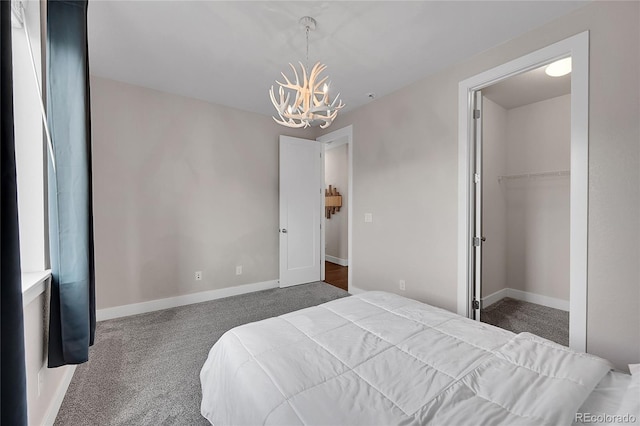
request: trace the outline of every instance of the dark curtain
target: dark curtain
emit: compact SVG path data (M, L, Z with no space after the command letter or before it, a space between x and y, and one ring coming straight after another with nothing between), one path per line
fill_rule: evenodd
M55 170L49 158L49 239L52 276L48 366L52 367L87 362L89 346L93 344L95 331L95 303L91 163L90 112L87 31L87 1L63 1L49 0L47 10L47 104L48 120L55 153Z
M26 376L25 367L24 334L18 219L13 108L11 21L10 2L0 1L0 42L1 46L0 83L0 131L1 157L0 161L1 179L1 221L0 228L1 242L0 246L1 256L0 272L1 278L0 302L1 388L1 404L0 425L27 425Z

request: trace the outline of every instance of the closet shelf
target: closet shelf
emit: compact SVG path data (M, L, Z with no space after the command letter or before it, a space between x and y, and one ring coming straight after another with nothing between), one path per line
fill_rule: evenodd
M561 171L552 171L546 172L532 173L512 175L499 176L498 179L499 182L503 180L528 179L532 178L545 177L561 177L570 176L570 170L563 170Z

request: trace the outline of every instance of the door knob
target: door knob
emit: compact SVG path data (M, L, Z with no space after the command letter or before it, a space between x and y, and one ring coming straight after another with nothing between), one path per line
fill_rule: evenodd
M283 233L287 233L287 229L284 229L284 228L280 231Z

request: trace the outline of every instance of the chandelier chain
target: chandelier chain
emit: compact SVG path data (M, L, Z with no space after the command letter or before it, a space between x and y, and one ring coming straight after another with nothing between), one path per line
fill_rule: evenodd
M306 67L308 70L309 66L309 35L310 29L308 25L306 27Z

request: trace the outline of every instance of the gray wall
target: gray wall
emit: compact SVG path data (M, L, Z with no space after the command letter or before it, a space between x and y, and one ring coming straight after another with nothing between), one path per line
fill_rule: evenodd
M569 301L569 220L570 178L566 176L498 180L500 176L570 170L570 94L507 110L485 97L483 108L483 199L483 235L488 239L483 246L483 298L506 287L548 297Z
M528 179L503 180L501 184L507 204L507 283L508 287L536 294L569 301L570 221L570 178L565 176ZM570 170L571 112L571 94L507 110L507 166L505 174L510 175L566 170Z
M26 377L29 425L42 425L50 417L53 410L59 408L53 404L62 391L63 384L66 375L72 367L66 366L51 369L46 367L47 363L47 355L49 315L50 284L46 285L47 290L29 303L24 308L24 324L26 363Z
M308 132L292 131L274 123L271 118L93 76L91 80L96 281L97 309L123 305L250 283L278 279L278 134L314 138ZM195 282L194 271L203 271L203 279ZM243 275L235 275L236 265L243 265Z
M406 295L455 311L457 298L457 157L458 83L481 72L583 31L590 30L588 295L587 347L589 352L611 359L619 368L630 362L640 362L640 253L637 242L640 237L640 134L638 120L640 113L640 4L636 2L595 2L548 24L342 116L331 126L333 130L353 123L354 139L353 177L354 181L353 285L360 288L398 292L398 279L406 279ZM364 212L373 212L374 223L363 223Z
M349 207L348 192L348 144L342 145L325 151L325 185L327 189L331 185L339 191L342 197L342 208L325 221L325 254L331 256L348 261L348 211Z

